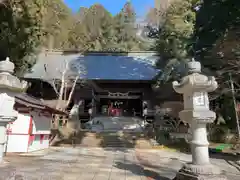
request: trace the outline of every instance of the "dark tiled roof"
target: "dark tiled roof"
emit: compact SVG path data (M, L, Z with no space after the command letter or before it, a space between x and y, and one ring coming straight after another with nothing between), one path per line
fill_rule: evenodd
M89 54L85 56L78 54L73 55L53 54L45 56L40 54L38 61L34 67L33 66L32 72L25 75L25 78L37 78L49 81L53 79L61 79L61 72L63 72L66 62L69 62L70 67L71 71L70 74L75 74L77 70L76 66L81 69L81 73L80 78L85 79L91 79L114 80L151 80L155 77L158 72L154 67L155 62L157 58L153 53L136 53L129 55L109 55L105 54L103 55L93 54Z
M76 63L80 63L84 66L86 70L86 74L83 75L87 79L92 79L113 80L149 80L153 79L156 75L157 74L157 70L153 67L153 65L148 62L144 61L144 59L132 57L124 56L93 56L89 55L91 56L86 56L77 58L75 61Z
M22 93L20 94L16 96L15 95L15 99L16 103L26 106L33 108L45 110L50 111L57 114L64 114L64 112L56 109L49 106L43 101L42 101L39 99L37 99L25 93Z
M15 101L20 104L25 103L27 103L32 107L40 109L44 109L44 103L40 100L28 95L24 93L22 93L16 96L15 97Z

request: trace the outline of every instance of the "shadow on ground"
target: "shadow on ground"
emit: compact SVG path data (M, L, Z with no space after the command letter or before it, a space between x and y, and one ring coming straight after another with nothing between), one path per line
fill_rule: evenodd
M229 154L221 153L211 153L210 151L209 156L210 154L210 158L217 159L225 160L227 163L235 168L240 172L240 163L237 161L240 161L240 156L238 155Z
M189 143L184 139L174 139L170 138L169 133L168 133L161 132L156 135L157 134L151 134L152 139L155 135L156 140L157 139L159 140L157 141L160 146L160 148L169 148L176 151L181 152L185 154L191 154L191 148ZM212 153L214 152L209 151L210 158L217 159L225 160L228 164L232 166L240 172L240 163L238 163L238 161L240 162L240 156L237 154L231 154L220 152ZM159 146L156 147L156 148L157 149Z
M129 171L134 174L137 175L146 177L156 180L170 180L170 179L159 175L159 173L154 170L150 169L149 170L147 166L144 167L140 165L129 162L129 163L116 162L114 166L117 168L122 169L128 171Z

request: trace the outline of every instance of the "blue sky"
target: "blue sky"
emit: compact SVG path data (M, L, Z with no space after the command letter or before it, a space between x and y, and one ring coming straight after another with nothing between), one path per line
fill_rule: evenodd
M70 8L74 11L72 12L76 12L81 6L88 7L96 3L100 3L101 4L109 11L114 15L119 12L127 0L64 0L64 1L68 6ZM145 15L146 11L148 11L150 7L153 7L154 5L154 0L131 0L131 1L138 16L142 16Z

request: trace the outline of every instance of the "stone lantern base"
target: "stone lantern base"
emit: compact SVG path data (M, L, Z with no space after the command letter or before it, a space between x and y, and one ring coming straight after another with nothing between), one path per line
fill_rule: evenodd
M185 164L179 171L176 176L173 180L227 180L227 177L216 167L210 164L211 165L204 165L204 166L189 164Z

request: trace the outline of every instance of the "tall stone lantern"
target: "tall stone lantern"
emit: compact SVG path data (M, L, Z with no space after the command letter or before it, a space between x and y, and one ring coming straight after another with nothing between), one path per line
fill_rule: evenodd
M0 162L1 164L3 160L3 156L5 149L6 139L6 127L8 123L13 121L17 119L18 112L14 110L15 98L15 96L19 93L23 92L26 88L27 86L27 82L21 82L17 77L12 75L13 72L15 67L13 63L9 61L9 57L8 59L7 57L5 61L0 61Z
M193 60L188 63L188 75L182 78L181 82L173 82L173 86L174 90L178 93L183 94L184 104L184 110L179 113L180 119L188 123L190 127L192 138L191 142L192 162L184 165L180 170L174 180L221 180L226 178L219 169L211 164L209 160L209 151L208 149L209 143L207 139L207 135L206 124L211 123L215 120L216 116L214 112L209 110L209 105L208 92L211 92L217 89L218 85L214 77L208 77L202 74L201 73L201 63Z

